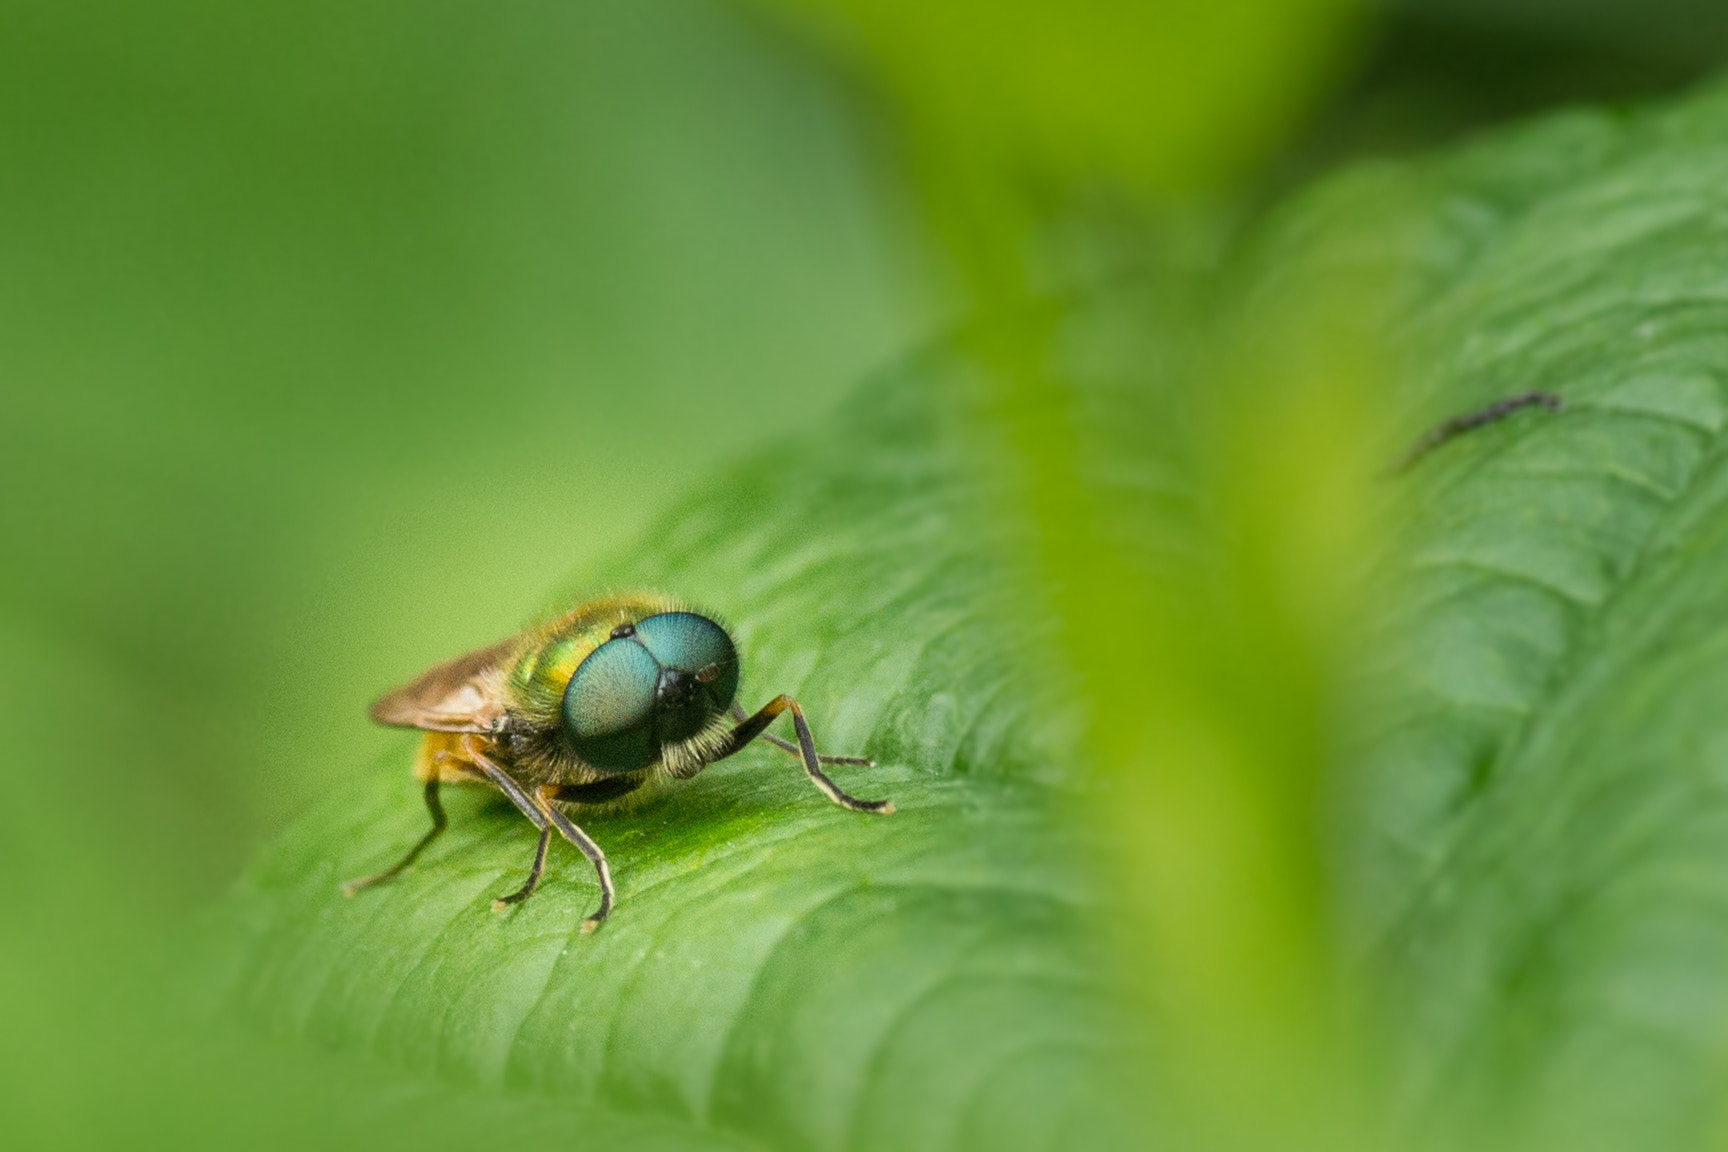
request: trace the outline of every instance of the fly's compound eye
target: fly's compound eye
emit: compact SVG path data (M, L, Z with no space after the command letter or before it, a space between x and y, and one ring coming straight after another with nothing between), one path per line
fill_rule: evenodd
M654 730L654 707L662 668L646 648L632 638L618 638L600 645L582 661L567 687L563 699L564 720L577 755L593 766L612 771L632 771L649 765L659 752Z
M661 739L672 742L695 735L715 715L725 711L735 699L739 676L739 664L735 647L725 630L713 621L696 613L672 612L649 617L636 624L636 637L663 668L659 704Z
M566 689L563 704L564 719L575 752L587 763L607 771L626 772L644 768L658 756L662 745L692 738L734 702L739 676L737 653L729 636L717 623L694 613L673 612L647 617L627 632L622 625L581 663Z

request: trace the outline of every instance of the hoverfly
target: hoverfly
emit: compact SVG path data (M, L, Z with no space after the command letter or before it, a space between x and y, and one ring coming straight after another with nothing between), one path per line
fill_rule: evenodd
M527 878L519 889L492 902L498 912L530 897L540 883L554 829L594 866L601 890L599 907L581 926L590 932L608 915L615 897L605 853L563 810L606 811L634 803L731 755L759 736L801 759L810 780L833 802L856 812L893 813L892 801L860 801L840 789L821 769L824 764L874 766L867 758L819 755L800 704L782 693L750 716L736 702L740 671L736 644L716 621L659 594L639 593L598 598L511 639L439 665L373 704L369 716L379 723L425 731L414 767L433 826L393 867L344 884L346 895L392 879L415 860L447 825L438 790L444 782L496 787L539 830L539 838ZM792 714L796 744L766 733L770 723L786 710Z

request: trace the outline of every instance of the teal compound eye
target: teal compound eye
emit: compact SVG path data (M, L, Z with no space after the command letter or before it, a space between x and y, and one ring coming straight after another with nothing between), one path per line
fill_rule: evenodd
M649 766L659 754L662 746L692 738L734 702L739 676L737 652L728 634L716 622L690 612L659 613L633 625L620 625L609 640L584 658L566 689L562 705L565 725L573 749L586 763L605 771L630 772Z
M575 753L588 763L603 770L628 772L648 766L660 752L654 728L656 698L662 669L648 650L627 634L607 641L584 658L566 688L562 708L566 728Z
M735 646L726 631L712 620L691 612L667 612L648 617L635 625L635 638L651 653L663 669L657 703L657 733L663 743L689 739L730 706L736 697L739 677L739 663Z

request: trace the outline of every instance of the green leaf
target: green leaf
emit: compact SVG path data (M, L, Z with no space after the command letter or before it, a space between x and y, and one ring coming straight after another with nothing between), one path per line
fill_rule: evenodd
M1728 455L1728 91L1714 90L1673 108L1633 114L1575 113L1545 121L1436 160L1360 172L1303 206L1287 232L1304 240L1348 232L1352 251L1401 269L1413 287L1394 310L1393 333L1410 357L1397 395L1410 431L1502 396L1540 387L1565 397L1564 414L1525 414L1428 458L1390 496L1403 531L1387 553L1400 590L1372 690L1351 705L1368 723L1355 782L1364 823L1354 868L1372 969L1389 982L1388 1021L1410 1055L1401 1092L1432 1116L1478 1102L1496 1132L1527 1131L1567 1146L1693 1147L1718 1131L1728 1044Z
M1336 815L1346 849L1337 875L1394 1051L1388 1092L1433 1131L1463 1121L1576 1146L1707 1142L1723 1124L1714 1098L1728 1066L1728 461L1728 92L1711 92L1669 110L1561 115L1435 159L1358 169L1283 210L1235 271L1204 339L1117 294L1075 310L1059 339L1101 512L1147 569L1192 563L1204 490L1172 379L1196 379L1197 348L1250 341L1271 299L1318 265L1367 266L1403 288L1379 303L1405 361L1385 392L1403 436L1514 392L1543 387L1566 397L1564 413L1527 412L1442 449L1380 492L1399 530L1381 544L1390 591L1366 676L1342 702L1356 726ZM804 702L825 750L873 754L881 767L839 772L850 791L895 799L895 817L867 818L827 805L786 756L763 746L713 768L665 802L588 825L613 859L621 905L601 933L577 932L596 895L585 866L560 851L542 893L506 917L485 911L525 870L533 836L508 807L478 794L452 804L452 831L394 885L344 902L337 883L388 862L422 830L407 744L289 831L212 919L206 974L214 1010L282 1039L375 1056L459 1086L770 1148L1100 1147L1134 1064L1100 931L1108 904L1087 826L1071 816L1090 796L1075 750L1084 727L1019 563L1026 537L1002 509L1012 470L981 451L964 373L934 355L868 385L838 421L718 482L581 585L656 584L714 608L734 622L745 654L747 703L787 690Z
M786 690L802 701L824 750L873 755L880 767L834 771L853 794L896 801L890 818L845 812L814 791L794 759L764 744L712 767L664 801L584 824L611 858L620 903L600 932L578 931L597 898L590 867L560 844L540 893L505 916L488 911L488 901L518 885L532 854L534 832L508 805L475 793L451 801L451 830L394 883L343 900L338 883L386 864L420 834L426 819L408 770L411 740L287 832L212 919L207 994L218 1014L277 1037L378 1056L458 1085L533 1094L580 1107L675 1122L776 1148L1033 1148L1090 1141L1124 1043L1091 920L1090 849L1056 803L1074 772L1072 711L1036 659L1038 628L1014 607L1013 531L993 511L958 424L949 365L932 360L873 384L825 438L766 457L667 518L634 554L582 583L668 588L733 620L745 660L745 704Z

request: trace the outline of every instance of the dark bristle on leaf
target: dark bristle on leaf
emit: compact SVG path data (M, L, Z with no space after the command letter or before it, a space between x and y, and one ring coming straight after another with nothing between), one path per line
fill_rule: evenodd
M1449 418L1420 436L1386 471L1387 477L1396 477L1410 470L1416 463L1448 442L1476 429L1495 423L1525 408L1540 407L1552 412L1562 411L1565 405L1560 396L1544 391L1531 391L1498 400L1479 409Z

